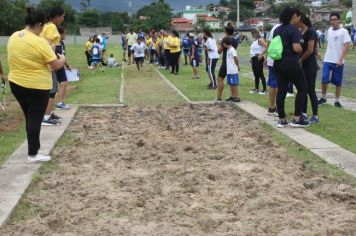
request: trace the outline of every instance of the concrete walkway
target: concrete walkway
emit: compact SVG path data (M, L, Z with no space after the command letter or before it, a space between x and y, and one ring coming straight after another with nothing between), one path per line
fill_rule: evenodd
M356 112L356 99L354 99L346 97L341 96L340 98L340 102L342 105L344 109L349 110L355 112ZM327 103L331 105L334 105L335 99L335 94L331 93L327 93ZM316 91L318 98L322 97L322 94L320 90L318 90Z
M9 217L21 198L23 194L31 182L33 175L37 172L41 165L42 164L32 164L26 163L27 157L27 141L25 141L8 159L0 168L0 226L4 224ZM56 111L63 119L61 126L42 127L41 136L41 148L40 152L44 154L49 154L57 141L63 134L74 116L78 106L73 106L69 111Z

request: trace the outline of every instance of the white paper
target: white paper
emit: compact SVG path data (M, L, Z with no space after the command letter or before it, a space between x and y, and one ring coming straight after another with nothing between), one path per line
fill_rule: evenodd
M79 81L79 75L78 71L79 73L78 69L74 68L70 69L72 70L66 69L65 72L66 70L66 74L68 82Z

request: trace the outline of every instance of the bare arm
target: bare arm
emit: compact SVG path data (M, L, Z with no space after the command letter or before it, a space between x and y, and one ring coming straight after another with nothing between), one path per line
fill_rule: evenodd
M1 62L0 60L0 76L3 80L7 81L8 78L7 77L4 73Z
M58 70L64 67L65 63L65 59L64 55L58 55L59 59L56 59L53 61L47 63L55 70Z
M268 45L266 41L262 38L260 38L258 42L260 46L261 45L264 49L263 51L259 56L258 54L258 58L260 61L265 53L266 53Z
M239 71L240 71L240 67L238 58L236 57L234 57L235 64L237 65Z
M293 43L293 51L298 54L300 54L302 52L302 48L300 44L301 43Z
M345 43L344 44L343 50L341 56L338 61L337 66L341 66L343 63L343 61L345 57L348 50L349 44L349 42Z
M307 50L302 56L300 59L301 62L305 61L309 56L313 53L315 45L315 40L309 40L308 42L308 46Z
M224 48L221 44L218 50L218 53L221 54L223 52Z

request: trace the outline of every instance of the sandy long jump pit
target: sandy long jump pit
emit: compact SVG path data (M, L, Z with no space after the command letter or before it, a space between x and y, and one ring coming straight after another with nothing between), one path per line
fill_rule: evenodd
M0 235L267 235L356 235L356 195L351 185L330 180L305 168L296 158L287 155L285 149L276 144L260 123L238 109L225 105L183 105L175 107L135 107L100 109L81 109L67 132L74 139L71 145L58 147L54 152L56 167L31 186L23 201L32 207L34 212L0 230Z

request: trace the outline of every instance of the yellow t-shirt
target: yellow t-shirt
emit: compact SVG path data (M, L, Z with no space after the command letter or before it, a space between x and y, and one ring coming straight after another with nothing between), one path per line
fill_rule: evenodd
M137 44L137 35L136 33L130 34L132 33L128 33L126 36L128 42L128 46L131 46L135 44L136 42Z
M42 37L46 39L46 40L50 40L52 42L51 46L53 47L57 45L60 45L60 42L61 38L59 33L57 29L57 27L54 23L50 22L48 22L44 27L42 32L40 35L40 37Z
M151 37L146 40L146 45L147 47L151 47L152 39Z
M50 90L52 87L52 77L50 68L48 63L57 59L57 58L53 50L47 41L31 32L26 30L22 30L14 33L10 38L7 46L9 67L9 81L13 82L20 86L27 88L45 90Z
M181 42L179 38L177 37L172 38L174 37L172 37L170 41L170 45L173 45L177 47L170 47L170 52L172 53L176 53L181 51Z
M89 41L88 40L85 44L86 51L91 51L92 47L93 44Z
M171 43L171 40L174 38L170 35L168 36L163 38L163 47L164 49L168 49L169 51L170 47L167 45Z

